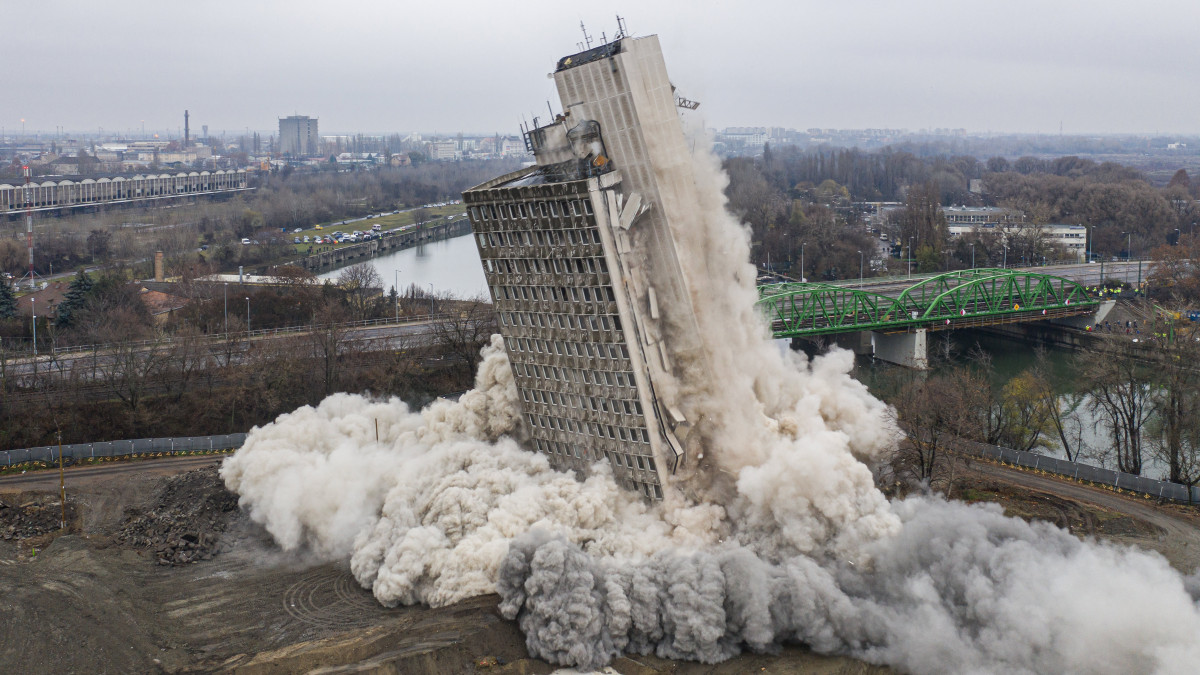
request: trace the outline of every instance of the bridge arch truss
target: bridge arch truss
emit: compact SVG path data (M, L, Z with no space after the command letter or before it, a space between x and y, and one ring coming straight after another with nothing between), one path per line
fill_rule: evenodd
M848 286L819 283L792 283L761 286L758 306L770 323L772 331L777 338L823 335L857 331L902 332L918 329L938 330L1066 317L1094 312L1099 303L1082 285L1070 279L1022 270L984 268L951 272L919 280L896 295Z

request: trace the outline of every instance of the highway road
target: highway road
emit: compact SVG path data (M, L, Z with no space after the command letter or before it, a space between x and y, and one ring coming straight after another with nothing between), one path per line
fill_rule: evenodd
M1139 263L1141 268L1141 278L1144 282L1150 272L1152 263L1147 261L1085 263L1013 268L1007 269L1058 276L1076 281L1084 285L1098 285L1102 278L1126 281L1131 284L1136 284L1139 276ZM906 275L902 276L867 278L862 281L861 288L872 292L894 297L921 280L936 276L931 274L915 274L910 277ZM857 278L834 282L830 284L849 288L860 288Z

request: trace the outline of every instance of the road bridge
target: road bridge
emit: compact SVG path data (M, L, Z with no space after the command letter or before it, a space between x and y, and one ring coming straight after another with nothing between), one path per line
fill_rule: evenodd
M872 353L878 358L918 368L926 368L925 339L928 331L1032 321L1084 317L1080 323L1093 321L1103 302L1080 283L1064 277L1025 269L975 268L908 280L889 279L862 286L850 283L785 283L759 286L759 304L776 338L809 338L818 336L855 334L860 341L852 346L860 353Z

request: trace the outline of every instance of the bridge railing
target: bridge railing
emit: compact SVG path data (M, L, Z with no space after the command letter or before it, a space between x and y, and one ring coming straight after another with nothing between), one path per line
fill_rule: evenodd
M239 448L244 444L246 437L245 433L192 437L175 437L132 439L91 443L63 444L60 457L74 461L102 458L111 458L154 454L165 455L227 450ZM36 462L52 465L59 461L59 447L55 445L0 451L0 466L7 467Z

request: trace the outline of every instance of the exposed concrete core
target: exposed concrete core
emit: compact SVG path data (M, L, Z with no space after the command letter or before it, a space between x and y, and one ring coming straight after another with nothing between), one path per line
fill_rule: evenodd
M919 370L928 370L927 345L927 329L918 329L914 332L889 334L879 333L871 333L875 358L891 363Z

